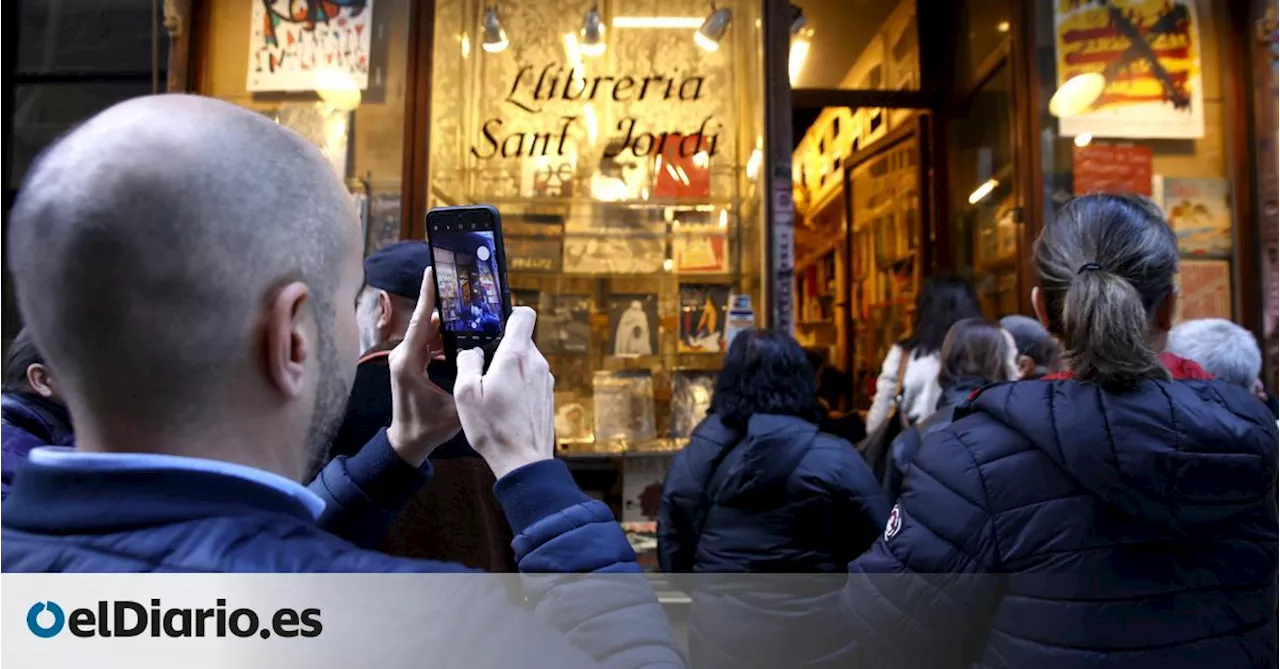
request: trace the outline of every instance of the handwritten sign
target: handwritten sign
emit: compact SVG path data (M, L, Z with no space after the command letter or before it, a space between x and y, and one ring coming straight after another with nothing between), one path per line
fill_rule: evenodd
M1092 144L1085 147L1073 147L1073 170L1074 194L1081 195L1098 192L1152 196L1152 150L1144 146L1124 145Z

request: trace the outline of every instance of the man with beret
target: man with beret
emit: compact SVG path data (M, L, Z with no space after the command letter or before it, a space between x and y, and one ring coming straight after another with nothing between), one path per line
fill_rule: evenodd
M495 479L490 469L460 433L430 455L436 477L402 511L380 549L393 555L455 562L493 572L516 571L515 557L511 548L512 532L492 491ZM403 338L417 302L424 270L431 265L428 243L418 240L406 240L386 246L368 257L364 263L365 285L358 296L356 308L362 350L344 420L332 443L330 458L357 453L379 430L391 424L392 412L389 354ZM454 380L440 358L427 369L437 386L450 391ZM443 350L438 343L433 350Z

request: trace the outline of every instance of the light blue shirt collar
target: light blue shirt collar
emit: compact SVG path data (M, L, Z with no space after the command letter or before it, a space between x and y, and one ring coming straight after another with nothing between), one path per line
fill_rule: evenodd
M270 472L243 465L209 459L161 454L81 452L69 447L47 446L34 449L29 454L30 461L35 464L48 467L72 467L82 469L107 470L177 470L196 471L235 477L253 482L279 491L300 502L311 512L312 516L318 518L325 509L325 502L311 490L297 482Z

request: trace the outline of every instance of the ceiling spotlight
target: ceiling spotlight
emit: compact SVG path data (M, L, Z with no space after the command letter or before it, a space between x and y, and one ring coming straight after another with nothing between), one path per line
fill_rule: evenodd
M509 44L507 36L501 25L498 13L498 5L496 1L493 6L485 9L483 19L483 37L482 48L489 53L497 53L506 49Z
M712 12L702 24L694 35L694 40L704 51L713 52L718 50L720 41L724 36L732 19L732 11L728 8L722 8L716 9L712 4Z
M792 19L791 23L790 32L793 36L799 33L807 23L807 19L804 15L802 7L792 4L790 10Z
M597 3L585 14L580 34L580 50L582 54L589 56L600 56L606 51L605 28L601 19Z

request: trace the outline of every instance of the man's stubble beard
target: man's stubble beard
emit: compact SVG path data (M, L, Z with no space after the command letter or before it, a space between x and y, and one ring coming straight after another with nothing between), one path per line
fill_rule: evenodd
M332 441L343 422L353 380L343 375L332 327L320 327L318 337L318 360L320 368L320 380L306 442L307 462L303 482L308 483L314 479L328 462Z

